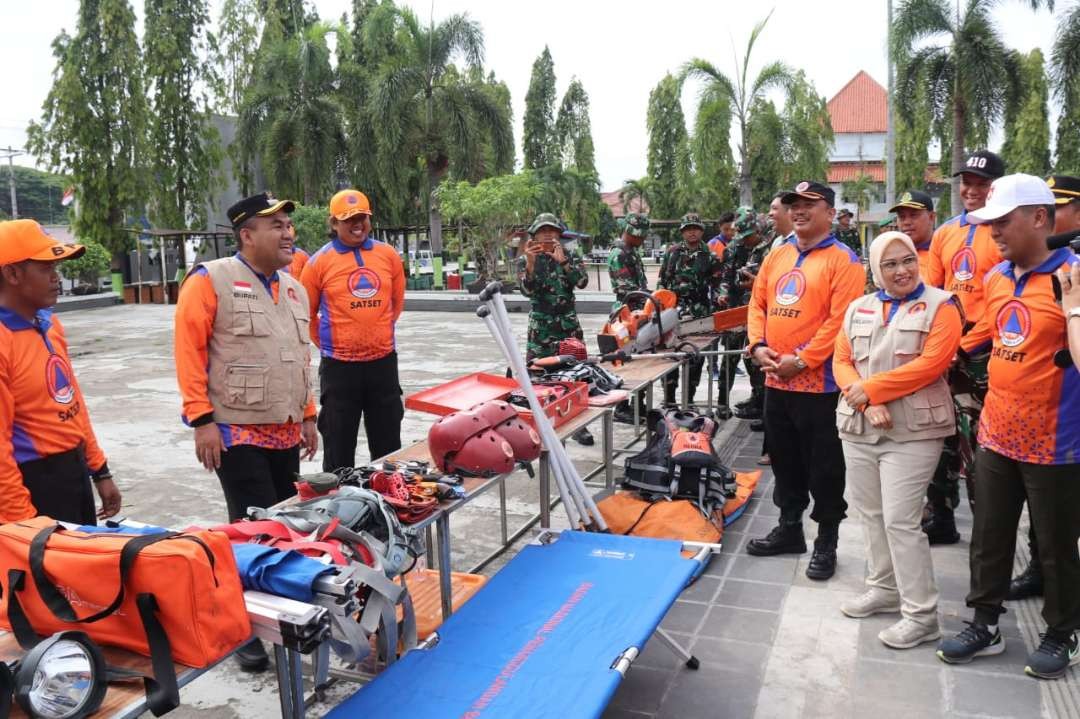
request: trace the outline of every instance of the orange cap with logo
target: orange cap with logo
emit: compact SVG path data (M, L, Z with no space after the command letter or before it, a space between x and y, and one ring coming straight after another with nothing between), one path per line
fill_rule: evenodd
M0 222L0 266L31 260L50 262L77 258L86 251L83 245L63 243L48 235L36 221L28 219L21 219Z
M372 215L368 198L364 193L351 189L340 191L333 196L330 202L329 209L330 215L339 221L347 219L358 214Z

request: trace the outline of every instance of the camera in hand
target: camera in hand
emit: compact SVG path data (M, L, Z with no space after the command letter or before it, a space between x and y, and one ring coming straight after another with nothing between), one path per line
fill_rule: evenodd
M1050 250L1054 250L1069 246L1075 254L1080 254L1080 231L1072 231L1053 235L1047 238L1047 245Z

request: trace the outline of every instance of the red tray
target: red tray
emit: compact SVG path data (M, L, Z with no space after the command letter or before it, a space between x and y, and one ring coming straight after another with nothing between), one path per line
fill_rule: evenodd
M479 403L495 399L504 399L518 387L516 380L500 376L483 373L472 373L443 384L410 395L404 400L406 408L442 416L458 411L465 410ZM556 402L546 405L544 409L554 427L558 427L574 418L588 407L588 384L575 381L576 388ZM530 409L516 408L522 418L535 426Z
M495 399L503 399L519 385L514 379L483 373L473 373L411 395L405 399L405 408L431 413L442 416L458 411L465 410L479 403Z

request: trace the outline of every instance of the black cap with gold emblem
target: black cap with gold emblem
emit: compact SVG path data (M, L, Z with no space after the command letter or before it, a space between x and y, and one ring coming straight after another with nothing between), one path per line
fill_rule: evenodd
M289 200L277 200L268 191L242 199L227 209L226 214L234 229L238 228L243 222L257 216L268 216L280 211L291 213L295 208L295 204Z
M889 209L889 213L894 213L901 208L906 208L924 210L931 212L934 211L933 201L930 195L924 192L913 190L911 191L905 191L897 200L896 204Z
M800 198L815 200L824 200L830 207L834 206L835 198L835 193L833 189L824 184L812 181L802 181L797 184L793 190L783 194L780 201L784 204L791 204Z
M1063 205L1076 200L1080 200L1080 178L1066 175L1051 175L1046 181L1052 192L1055 198L1055 204L1059 205Z

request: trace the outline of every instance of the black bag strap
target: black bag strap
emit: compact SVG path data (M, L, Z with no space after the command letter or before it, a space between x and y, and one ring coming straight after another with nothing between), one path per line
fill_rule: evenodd
M64 621L75 623L93 623L113 614L123 602L127 577L138 554L146 547L152 544L179 536L179 532L164 532L155 534L133 536L124 546L121 551L119 565L119 585L117 595L109 605L97 613L88 617L82 618L77 617L69 601L47 577L44 567L44 559L47 542L50 536L61 527L57 525L53 525L40 531L31 541L29 553L29 566L36 588L44 603L56 617Z
M155 596L150 593L141 593L136 596L136 603L149 646L153 676L143 676L143 680L148 709L156 716L160 716L179 706L180 701L178 684L170 644L166 633L157 616L158 605Z

